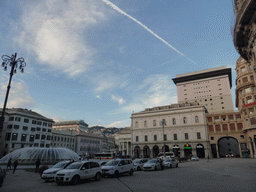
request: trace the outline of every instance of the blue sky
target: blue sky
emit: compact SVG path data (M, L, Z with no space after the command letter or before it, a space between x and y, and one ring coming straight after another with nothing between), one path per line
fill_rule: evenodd
M132 111L137 112L149 107L164 105L177 102L177 96L176 87L172 80L176 75L221 66L232 67L233 86L231 91L235 102L235 64L239 56L234 47L231 32L231 26L234 19L232 0L114 0L110 1L104 0L70 0L6 1L2 0L0 4L0 14L2 22L0 24L0 55L10 55L17 53L19 57L24 57L27 65L23 74L19 72L14 75L8 102L8 107L19 107L31 109L43 115L56 121L77 120L83 120L91 126L96 125L120 127L129 126L131 122L130 118ZM0 69L0 101L3 105L7 85L9 78L9 68L8 72Z

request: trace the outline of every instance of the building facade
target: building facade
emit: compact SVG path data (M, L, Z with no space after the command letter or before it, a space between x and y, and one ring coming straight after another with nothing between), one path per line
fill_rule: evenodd
M231 69L224 67L216 67L218 68L209 69L178 75L173 80L177 87L178 103L189 102L197 102L205 106L208 111L209 112L230 111L234 110L231 92L232 83L231 76Z
M256 78L255 74L256 68L256 45L255 47L256 40L255 36L256 32L256 4L255 0L234 0L233 2L235 14L236 19L233 32L234 42L234 44L238 52L242 57L244 59L250 63L252 67L253 71L254 79L254 82Z
M33 111L27 109L17 108L10 108L5 110L5 117L4 126L1 137L2 148L1 151L1 157L17 149L28 147L44 147L49 148L51 144L51 136L53 120L45 117Z
M82 131L87 132L88 127L88 123L87 125L83 120L75 120L73 121L65 121L55 122L52 127L55 130L63 131L61 130L68 132L68 131L73 132L73 131L76 132Z
M208 155L210 155L209 146L208 130L206 120L206 109L204 106L194 102L195 103L181 103L144 109L146 110L137 113L133 113L131 117L132 155L136 157L157 157L158 153L163 151L167 152L172 151L179 157L194 155L197 155L202 158Z
M131 133L131 128L129 127L127 127L125 128L117 133L116 132L115 138L115 142L118 147L118 149L117 153L122 156L132 156L132 150Z
M55 148L58 147L62 147L67 148L73 151L75 151L76 141L76 136L74 132L72 132L68 131L68 132L64 130L60 130L52 129L51 146L51 147Z

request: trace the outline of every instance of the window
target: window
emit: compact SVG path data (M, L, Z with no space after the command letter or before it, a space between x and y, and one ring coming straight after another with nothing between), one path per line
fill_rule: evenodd
M214 140L214 137L211 137L211 140Z
M36 134L35 139L40 139L40 134Z
M51 133L51 129L48 129L48 132Z
M19 129L19 125L14 125L14 129Z
M46 136L45 135L41 135L41 139L44 140L45 140Z
M218 121L220 121L219 116L215 116L214 118L216 123L217 120Z
M148 138L146 134L145 137L145 141L148 141Z
M14 117L9 117L9 121L14 121Z
M154 135L154 141L157 141L157 135Z
M248 66L249 71L253 70L252 69L251 65L248 65Z
M176 125L176 119L174 118L172 119L173 125Z
M30 139L29 140L30 142L34 142L34 135L30 135Z
M185 139L188 140L188 133L185 133Z
M195 116L195 123L199 123L199 121L198 116Z
M251 91L250 92L250 87L249 87L245 89L245 93L250 93Z
M34 143L34 147L38 147L40 145L38 143Z
M186 117L183 117L183 123L186 124L187 122L187 121Z
M242 67L241 69L241 73L247 72L246 71L245 67Z
M229 120L233 120L234 119L233 115L229 115L228 118L229 116Z
M144 127L147 127L147 121L144 121Z
M197 132L197 139L201 139L201 135L200 132Z
M139 136L136 136L136 142L140 141L139 140Z
M135 124L135 128L138 128L138 121L136 121Z
M5 140L8 141L10 140L11 134L12 133L6 133Z
M174 136L174 140L177 140L177 134L176 133L172 136Z
M7 129L11 129L13 125L11 124L12 125L7 125Z
M43 122L43 126L47 126L47 123L45 122Z
M18 135L18 133L12 133L12 141L17 141Z
M22 134L21 137L21 141L26 141L27 134L26 136L26 134Z
M48 123L48 127L52 127L52 124L50 123Z
M47 135L47 140L50 140L51 138L51 136L49 135Z
M36 120L32 120L32 124L37 124L37 121Z
M21 118L19 117L15 117L15 121L19 121L20 123Z
M26 130L24 131L28 130L28 127L27 126L23 126L23 130Z
M31 129L31 131L35 131L36 130L33 126Z
M243 83L244 83L248 82L248 78L247 77L243 77L245 78L242 78Z
M153 126L156 126L156 120L153 120Z
M41 143L40 146L41 147L43 148L44 147L44 143Z
M37 127L37 131L41 131L41 128L39 127Z
M26 123L29 123L29 119L24 119L25 124Z
M46 132L46 128L42 128L42 132Z
M167 135L165 133L164 135L164 141L168 140L167 139Z
M162 126L166 126L167 124L166 125L166 120L164 119L163 118L161 122L160 120L160 125Z
M41 125L42 123L43 122L39 121L38 120L37 125Z
M46 144L46 148L49 148L50 146L50 144Z

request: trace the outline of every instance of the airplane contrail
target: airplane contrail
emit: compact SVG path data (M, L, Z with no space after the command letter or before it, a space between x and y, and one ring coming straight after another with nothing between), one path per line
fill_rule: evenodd
M141 26L153 35L164 43L172 49L182 56L183 56L195 64L198 64L196 63L186 56L171 45L163 39L160 37L146 26L139 21L133 17L126 13L118 7L109 1L107 0L102 0L102 2L103 2L114 9L115 10L122 14L126 16Z

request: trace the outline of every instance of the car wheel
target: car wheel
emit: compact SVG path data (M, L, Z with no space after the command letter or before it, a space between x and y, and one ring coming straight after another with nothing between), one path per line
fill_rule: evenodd
M172 168L172 165L170 164L169 168Z
M133 173L133 169L131 169L129 173L129 175L131 175L132 177Z
M98 181L100 180L101 176L100 172L99 174L98 172L95 176L95 180Z
M116 170L113 176L115 178L117 178L119 176L119 172L117 171Z
M71 183L73 184L77 184L79 182L80 178L78 175L76 175L72 178Z
M155 166L154 170L156 171L157 170L157 166Z
M178 162L176 165L176 168L178 168Z
M140 167L138 165L137 170L138 171L140 171Z

